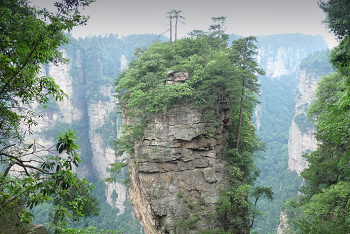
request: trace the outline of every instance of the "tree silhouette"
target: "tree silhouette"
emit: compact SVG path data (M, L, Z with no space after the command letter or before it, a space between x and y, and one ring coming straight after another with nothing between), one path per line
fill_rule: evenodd
M181 10L172 10L173 14L174 14L173 18L175 18L175 42L177 39L177 29L178 21L182 23L182 24L186 24L180 20L182 19L185 20L185 19L181 14L180 16Z

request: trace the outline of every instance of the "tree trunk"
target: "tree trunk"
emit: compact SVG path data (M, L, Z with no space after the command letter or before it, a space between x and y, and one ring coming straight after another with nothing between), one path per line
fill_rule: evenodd
M240 139L241 135L241 131L242 117L243 112L244 98L244 92L245 80L243 76L242 88L241 101L240 109L239 120L239 121L237 137L236 142L236 148L238 151L239 147Z
M169 18L170 20L170 24L169 22L170 27L170 31L169 29L170 33L170 44L172 44L172 16L171 12Z
M178 18L176 15L175 19L176 17L175 26L175 37L174 41L178 40L177 39L177 28Z

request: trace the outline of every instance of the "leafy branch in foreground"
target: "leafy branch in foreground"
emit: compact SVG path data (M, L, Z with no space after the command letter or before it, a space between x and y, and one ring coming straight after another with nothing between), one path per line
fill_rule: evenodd
M33 144L21 149L12 145L0 150L0 163L5 172L0 172L0 215L6 215L19 204L23 204L30 209L42 203L51 203L54 205L52 216L53 225L58 226L70 218L76 220L87 215L98 214L98 205L90 193L93 187L83 179L78 178L72 171L73 167L78 165L81 161L77 153L79 146L75 143L76 137L74 132L68 130L68 133L60 133L57 137L57 144L49 148L46 148L34 142ZM84 208L88 203L90 206L88 210ZM31 220L23 220L28 223Z

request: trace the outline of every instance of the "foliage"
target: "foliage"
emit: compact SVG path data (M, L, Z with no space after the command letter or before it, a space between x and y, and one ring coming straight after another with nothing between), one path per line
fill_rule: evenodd
M258 132L258 137L262 139L266 144L266 151L260 153L255 155L255 162L260 172L260 177L255 181L256 186L267 187L271 187L274 197L273 203L264 199L258 201L257 208L263 213L255 220L253 230L259 233L275 233L279 222L280 214L280 207L286 199L292 196L296 196L299 187L302 181L295 172L288 170L288 146L289 130L293 115L296 95L294 91L297 86L297 81L291 76L284 76L279 79L273 79L261 75L260 79L262 90L261 100L261 118L256 121L260 121L260 128Z
M307 116L303 113L297 114L294 118L295 123L297 124L301 132L306 133L307 133L307 131L313 127L313 124L311 120L307 118Z
M53 203L52 217L52 224L55 229L62 225L68 224L70 218L77 219L96 211L96 203L93 197L89 194L92 188L91 184L87 183L84 179L80 179L71 171L73 166L78 166L81 160L76 152L79 146L75 143L76 137L70 130L66 133L62 133L57 136L57 144L53 147L47 149L35 142L24 148L20 148L15 145L10 145L0 151L2 159L0 164L5 165L6 170L0 173L0 206L1 214L5 213L14 208L11 204L15 204L18 200L25 204L30 209L42 203ZM16 172L16 176L9 177L10 169L12 174Z
M307 73L327 74L333 71L332 70L331 64L329 61L329 56L330 52L329 50L325 50L323 51L317 52L310 55L306 58L301 61L300 67L301 69L305 69Z
M236 142L236 148L238 151L241 135L241 127L243 119L243 110L245 99L246 99L253 104L257 104L257 100L253 98L255 97L259 90L258 78L257 75L262 75L266 73L261 69L259 69L259 66L255 59L258 54L256 45L253 43L257 43L256 37L251 36L241 39L232 42L232 60L235 65L239 67L242 71L241 75L242 85L239 116L238 127ZM244 93L248 91L248 95Z
M64 228L61 232L61 234L121 234L125 233L123 231L111 230L105 230L99 229L95 227L88 227L87 229L79 228Z
M328 27L341 41L339 45L331 51L330 60L337 73L326 75L319 83L315 100L309 110L308 115L314 119L316 128L316 137L320 145L317 150L305 155L309 168L303 171L302 175L306 183L300 190L303 194L298 205L299 209L303 212L303 216L296 219L295 223L302 233L346 233L350 227L348 218L349 184L349 157L350 153L349 142L350 138L349 131L350 115L349 111L350 95L349 82L350 78L349 73L349 26L348 24L349 18L348 14L349 2L341 0L328 0L330 1L318 3L327 16L325 22Z
M350 2L346 0L328 0L330 1L318 3L320 7L326 14L326 19L324 22L326 25L335 35L340 41L339 45L332 50L330 56L330 61L335 69L345 77L344 84L347 88L343 95L342 99L342 104L344 108L348 108L350 105L350 74L349 76L350 67L349 63L350 59L350 48L349 44L350 40L349 21L350 19L348 10L350 6Z
M331 234L342 233L347 233L349 229L350 225L349 218L350 211L349 207L350 191L350 186L349 182L340 181L339 183L332 185L321 192L314 195L310 201L305 204L302 208L304 212L304 217L298 221L297 225L301 228L301 233L327 233Z
M342 233L350 227L347 220L342 217L347 217L348 207L347 203L348 201L349 192L348 188L350 171L349 168L349 122L349 110L343 111L341 97L345 90L342 75L335 73L326 76L319 82L315 101L311 106L307 114L315 120L316 131L316 138L319 143L318 150L305 155L308 162L309 167L300 173L307 183L299 190L304 194L300 199L299 207L304 214L303 217L295 220L302 233L319 233L321 229L323 233Z
M71 60L72 68L70 72L73 80L73 95L71 98L78 101L78 108L83 110L84 117L78 122L74 121L71 123L58 122L51 128L44 132L44 137L50 137L50 135L67 127L77 131L78 141L81 148L81 153L84 165L88 168L92 168L90 157L92 155L88 131L88 126L89 122L86 111L86 103L91 103L106 100L106 93L101 93L102 87L111 87L113 83L111 80L115 79L121 70L120 58L124 55L128 59L132 59L132 53L135 48L139 47L143 50L158 37L155 35L148 34L144 35L133 35L125 37L119 37L111 34L104 37L98 36L76 39L70 37L70 44L62 47L66 52ZM85 228L85 224L104 230L109 229L123 230L128 233L140 233L141 227L138 221L133 214L131 204L127 201L125 205L127 207L124 213L117 215L121 212L116 208L111 206L106 202L105 191L105 187L102 182L97 181L93 172L88 176L88 181L95 185L94 191L96 196L100 202L100 216L88 217L82 221L74 222L73 227ZM112 146L110 139L117 138L116 132L121 124L120 114L115 109L105 115L105 119L101 127L95 129L95 132L101 136L103 140L103 147ZM118 175L111 171L113 176L112 180L122 184L126 177L125 169ZM43 219L36 219L35 222L43 223L47 222L48 217L44 218L44 210L37 209L35 212L41 212ZM109 78L101 81L101 75ZM100 73L94 73L93 69L97 68ZM85 91L89 91L90 95L85 95ZM165 40L162 36L160 40Z
M258 211L257 210L257 204L258 200L262 198L266 198L271 201L272 199L273 201L273 193L271 188L257 186L255 187L254 187L251 193L251 197L252 196L254 200L254 206L252 212L252 220L250 226L251 229L253 227L255 218L259 215L260 215Z
M345 0L329 0L325 2L323 1L319 1L319 7L323 10L326 15L326 19L324 21L328 29L332 32L341 40L345 37L349 35L350 35L350 25L349 27L350 19L349 12L348 10L350 5L349 1Z
M261 103L255 111L255 119L258 129L257 133L259 138L266 142L266 151L255 154L255 163L260 171L260 175L255 182L256 186L271 187L274 194L274 200L271 202L264 199L258 201L257 206L261 215L255 220L253 230L257 233L275 233L278 227L281 213L280 208L286 199L296 195L302 181L296 172L288 170L288 144L289 132L295 106L295 100L297 100L298 76L299 70L297 65L302 64L300 69L306 69L309 75L315 78L327 74L330 70L316 70L319 68L330 68L327 58L327 46L322 37L297 34L286 34L282 35L258 36L259 43L258 47L261 51L260 67L263 67L268 64L268 59L277 57L280 53L289 55L278 59L283 59L287 70L293 72L291 75L286 75L275 78L269 77L271 70L267 71L268 75L259 77L259 81L261 85L261 96L259 100ZM310 55L301 61L301 54ZM301 110L306 112L306 108ZM322 52L313 52L323 50ZM287 51L294 51L290 53Z

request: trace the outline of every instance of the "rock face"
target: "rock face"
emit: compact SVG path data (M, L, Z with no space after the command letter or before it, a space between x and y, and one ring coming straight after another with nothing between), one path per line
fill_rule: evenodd
M302 144L306 143L307 148L311 143L304 142L306 136L301 137L301 131L290 134L292 119L295 112L295 102L300 98L304 99L306 96L301 97L298 90L299 88L304 89L305 96L314 88L307 86L313 84L313 81L306 81L310 78L305 76L306 82L303 86L300 74L301 70L307 71L307 74L312 75L313 69L305 69L309 66L300 67L302 63L310 54L327 49L327 45L322 38L323 37L297 34L285 34L279 35L262 36L257 38L258 42L259 54L258 59L261 69L266 70L266 75L258 77L261 83L261 95L260 99L262 103L257 106L254 113L257 129L257 134L260 139L266 143L266 152L261 153L265 160L256 159L256 165L261 171L260 177L256 180L256 186L271 186L275 199L270 203L265 203L263 206L257 205L266 215L265 217L266 221L256 219L253 229L259 233L276 233L279 224L274 221L281 218L279 210L286 198L290 197L292 193L297 193L300 184L296 173L283 169L287 168L289 159L288 152L288 142L291 135ZM300 109L298 113L305 113L306 109ZM295 150L299 150L299 146L295 145ZM309 60L311 66L313 61Z
M219 126L203 121L203 116L191 107L179 106L172 109L166 114L156 114L152 116L145 130L144 138L135 144L134 152L131 156L131 186L130 191L131 201L135 209L135 212L147 234L174 233L197 233L201 230L215 230L220 227L220 223L215 215L220 190L226 183L227 168L222 157L224 143L227 138L227 131L223 122ZM226 116L222 110L222 120ZM203 134L206 132L213 132L210 134Z
M301 62L300 78L294 113L289 133L288 150L288 154L289 158L288 163L288 168L293 171L295 171L299 174L307 167L307 163L302 156L305 153L313 151L317 149L317 142L314 133L315 130L313 125L307 120L306 115L308 109L313 100L316 90L318 80L319 82L320 77L326 75L332 71L330 63L328 61L328 51L322 51L311 55Z
M102 127L107 124L109 128L114 127L115 132L119 131L118 124L119 120L116 118L109 118L112 114L116 112L116 99L113 95L112 81L106 84L98 84L94 95L99 95L104 98L101 100L90 98L86 99L86 83L91 82L91 78L85 76L82 67L83 61L78 50L77 57L71 63L55 65L49 64L42 68L42 75L47 75L53 77L62 90L69 95L69 99L65 99L61 102L57 102L56 107L46 109L36 106L38 112L42 114L43 118L39 120L38 126L32 126L33 134L27 137L26 141L31 144L35 138L37 143L48 147L54 145L54 138L58 131L66 131L68 127L77 132L80 147L79 154L83 161L83 164L73 170L81 177L93 176L99 180L105 179L109 176L108 169L110 164L115 162L116 159L114 150L108 144L103 136L104 134ZM127 193L126 187L122 183L116 182L106 184L106 188L105 193L107 202L112 206L118 208L120 214L124 212L125 208L124 202L126 201ZM77 72L74 77L70 74L74 65ZM119 194L115 200L111 198L113 191ZM127 63L124 55L121 58L123 64ZM62 51L65 57L70 58L64 49Z
M260 56L266 58L265 65L265 71L267 76L273 79L277 79L285 75L291 75L297 72L298 65L298 61L300 61L306 56L307 56L306 52L304 48L289 46L291 47L280 46L282 47L277 48L277 51L272 51L276 48L272 48L269 46L265 46L263 45L259 52ZM271 56L272 53L275 56Z
M288 227L288 223L287 216L284 211L282 211L280 217L280 223L278 227L277 234L283 234L284 232L285 231L286 231Z
M25 209L24 205L16 205L18 206L5 214L0 215L0 234L48 234L48 232L44 225L36 224L30 224L32 225L22 224L22 226L18 216L21 211Z
M261 68L265 69L266 76L272 79L279 79L284 76L293 75L297 74L299 72L299 68L301 61L309 55L319 50L319 48L324 48L325 42L321 36L308 36L300 34L283 34L279 35L262 36L258 37L259 46L259 55L258 60Z
M257 59L260 68L265 70L265 76L272 80L284 80L289 83L291 78L296 81L299 79L300 65L303 59L304 59L309 55L313 53L326 48L326 44L321 36L310 36L299 34L282 34L280 35L261 36L257 38L258 42L257 46L259 47ZM261 103L256 107L254 115L256 120L257 131L259 131L264 117L262 113L263 109ZM290 87L293 89L297 87Z
M307 162L302 156L305 152L313 151L317 149L317 143L316 139L314 135L314 127L304 127L304 129L296 123L296 118L299 116L306 116L307 109L311 103L314 96L319 78L319 74L309 73L305 70L301 70L300 75L300 81L298 89L299 90L299 94L297 98L296 103L295 109L289 133L288 150L289 159L288 164L288 168L293 171L296 171L300 176L300 172L304 170L307 166Z

